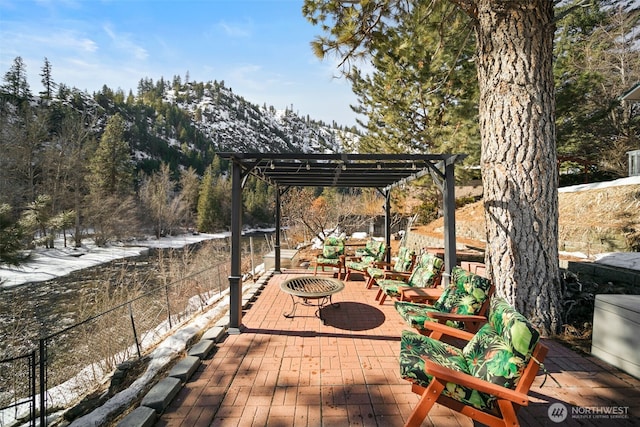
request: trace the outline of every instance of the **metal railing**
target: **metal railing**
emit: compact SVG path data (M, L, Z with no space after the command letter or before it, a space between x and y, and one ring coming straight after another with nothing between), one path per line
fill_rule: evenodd
M167 336L178 326L219 301L229 284L230 265L227 259L207 268L184 276L172 281L162 278L155 283L132 291L136 296L72 325L38 339L38 347L24 355L0 360L0 427L29 423L34 427L38 420L41 427L47 425L47 414L65 408L100 385L104 380L120 363L132 359L138 359Z

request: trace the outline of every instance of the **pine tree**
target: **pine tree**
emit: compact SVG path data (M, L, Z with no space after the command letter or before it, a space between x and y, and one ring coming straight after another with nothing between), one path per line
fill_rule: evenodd
M19 222L14 221L11 216L12 210L11 206L7 204L0 204L0 264L19 265L24 258L21 256L22 242L24 231Z
M133 179L133 164L129 145L125 140L125 123L123 118L118 113L108 119L107 125L98 145L96 152L90 161L90 173L89 180L92 192L105 195L128 195L132 193Z
M557 161L555 139L555 96L553 73L554 2L547 0L512 1L500 0L436 0L429 2L418 0L375 0L356 2L337 0L305 0L302 13L314 24L319 25L326 34L316 39L312 45L319 58L336 53L347 69L354 59L375 56L371 49L389 33L401 29L408 12L424 3L451 3L466 14L473 29L476 47L473 59L476 63L478 80L478 118L481 141L481 167L485 208L487 250L485 260L498 294L506 299L539 327L542 334L552 335L558 332L562 323L561 289L558 259L558 234ZM406 37L405 42L410 44L414 39Z
M405 153L410 152L461 152L470 153L474 165L479 163L479 132L477 124L477 111L478 89L475 66L473 61L474 37L469 18L452 4L445 2L419 2L412 8L402 11L398 27L384 33L371 44L373 71L365 73L355 66L347 76L359 101L359 105L351 107L357 112L366 116L367 122L361 124L367 128L367 132L360 140L359 152Z
M46 100L50 100L56 85L55 84L52 77L52 68L51 64L46 56L44 59L44 64L41 70L41 74L42 80L41 80L44 90L40 94L41 98Z
M20 56L19 56L14 59L13 66L6 72L4 77L5 85L2 86L2 89L9 94L18 99L27 100L32 98L29 85L27 81L27 77L26 66Z
M211 167L208 167L201 184L197 207L197 229L201 232L205 232L214 231L216 222L215 197L215 187L214 189L215 178Z

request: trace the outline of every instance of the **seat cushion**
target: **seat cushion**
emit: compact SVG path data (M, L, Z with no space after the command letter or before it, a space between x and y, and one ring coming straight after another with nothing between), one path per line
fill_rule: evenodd
M424 323L430 321L438 321L428 316L427 312L439 312L434 307L425 304L402 301L395 301L395 308L396 310L409 326L420 330L424 330ZM447 321L448 326L459 327L456 322Z
M427 388L433 377L425 373L425 364L423 356L438 364L459 372L468 373L467 361L460 349L446 343L409 331L403 331L401 339L400 364L400 375L406 380ZM493 409L495 405L495 398L484 393L452 383L447 383L442 394L456 400L483 410Z
M340 258L330 258L318 257L316 261L316 264L321 265L328 265L337 266L342 264Z
M399 288L407 285L407 283L401 280L389 279L384 279L376 281L379 287L387 296L396 298L400 296Z
M411 250L406 247L400 247L398 251L397 259L393 266L393 270L397 272L403 272L408 271L411 266L415 252Z
M427 288L432 287L437 284L437 280L441 273L443 264L442 260L434 255L426 253L422 255L419 263L413 270L411 276L408 281L408 286Z

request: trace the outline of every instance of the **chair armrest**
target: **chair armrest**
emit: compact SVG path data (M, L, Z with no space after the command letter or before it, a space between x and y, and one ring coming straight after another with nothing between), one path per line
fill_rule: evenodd
M408 286L403 286L398 289L400 296L400 300L403 301L421 302L428 301L427 304L431 305L431 302L438 300L443 293L444 289L440 288L419 288Z
M393 265L394 264L380 261L375 261L372 263L372 267L382 268L388 270L390 270Z
M411 273L407 273L397 272L387 271L386 273L385 271L384 279L393 279L397 280L408 281L411 275Z
M470 332L446 325L446 324L435 322L429 321L425 321L423 327L425 330L432 331L437 333L466 341L470 341L474 336L474 334Z
M447 321L447 320L463 322L486 322L487 320L486 316L473 315L468 315L451 313L435 312L427 312L427 316L438 320Z
M488 382L465 373L447 368L436 363L426 357L422 357L425 363L425 372L444 382L449 382L464 386L469 388L505 399L515 403L521 406L527 406L529 402L529 398L526 394Z

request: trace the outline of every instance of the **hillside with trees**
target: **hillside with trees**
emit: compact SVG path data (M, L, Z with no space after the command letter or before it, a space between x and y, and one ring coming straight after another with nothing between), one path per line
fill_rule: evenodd
M0 252L3 262L19 262L19 249L39 246L52 247L55 234L69 234L69 244L80 246L83 238L90 237L99 245L148 233L158 236L188 230L207 232L225 230L230 222L227 174L229 166L215 157L215 152L337 152L357 141L359 134L357 130L298 116L295 112L251 104L220 82L193 82L175 75L172 80L143 78L139 82L136 95L104 87L97 93L89 94L53 80L54 66L45 58L41 72L43 91L32 95L23 60L18 56L4 76L4 83L0 88L0 146L4 155L0 158ZM251 179L246 186L246 221L251 224L271 223L273 216L272 190L263 183Z

